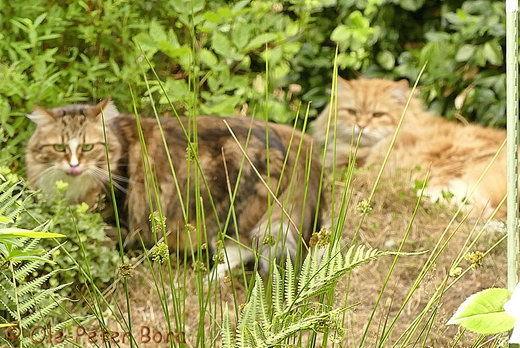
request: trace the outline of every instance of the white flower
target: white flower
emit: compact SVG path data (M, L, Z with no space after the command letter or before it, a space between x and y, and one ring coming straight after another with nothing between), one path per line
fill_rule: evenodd
M515 343L520 344L520 283L518 283L514 290L510 300L504 304L504 308L507 313L516 319L512 334L510 338L510 343Z

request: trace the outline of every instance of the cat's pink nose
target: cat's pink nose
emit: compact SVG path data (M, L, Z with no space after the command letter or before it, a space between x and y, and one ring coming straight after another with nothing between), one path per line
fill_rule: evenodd
M73 176L77 176L81 174L82 172L81 167L80 169L79 165L75 165L77 166L71 166L69 170L69 174Z

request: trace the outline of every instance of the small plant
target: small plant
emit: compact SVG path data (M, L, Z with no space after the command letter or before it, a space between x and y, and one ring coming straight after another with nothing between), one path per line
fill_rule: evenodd
M57 182L58 194L56 198L50 200L37 192L27 192L22 184L18 184L15 189L6 190L4 194L6 200L15 201L23 201L23 207L18 207L17 225L22 228L33 229L47 222L50 230L59 232L68 237L61 247L57 247L55 242L48 240L42 240L39 245L52 253L52 257L59 268L68 269L68 272L56 272L51 275L48 281L51 286L71 283L76 285L89 283L83 272L90 273L89 276L96 286L100 287L112 280L117 273L120 260L114 241L108 237L106 231L107 227L100 214L90 212L87 204L72 205L62 198L67 187L65 183ZM7 168L0 168L0 173L11 178L11 182L18 180L18 176L11 173ZM53 272L54 267L47 263L41 264L41 269L47 273ZM72 291L72 287L62 287L59 292L63 296L69 296ZM88 270L78 268L88 265Z
M333 246L329 245L322 249L314 247L303 263L301 274L297 276L290 258L287 259L283 276L275 266L272 276L272 294L266 293L262 278L257 274L255 280L255 284L248 302L242 309L235 332L231 328L230 320L227 306L224 310L224 315L221 335L223 348L245 347L274 347L279 346L306 331L320 331L325 326L329 333L340 337L344 334L340 319L340 314L349 308L341 307L335 309L332 305L312 300L334 288L341 277L355 268L389 253L373 249L368 249L363 246L352 246L344 256L337 243Z
M46 322L49 316L65 299L59 295L60 290L70 285L65 283L53 287L48 284L49 279L59 273L63 273L67 271L56 267L50 272L43 272L43 265L56 265L51 256L61 245L45 251L36 248L40 243L40 239L61 238L66 236L62 234L22 229L13 226L23 207L23 202L18 199L23 196L23 187L16 183L12 183L0 175L0 207L0 328L6 328L10 334L0 338L0 341L11 347L17 339L20 347L31 346L42 337L43 333L34 334L30 339L23 333L34 325ZM56 332L68 323L64 322L53 326L52 332ZM42 227L43 231L50 225L46 224Z
M448 324L461 326L473 332L483 335L490 335L509 332L508 331L514 329L509 341L511 343L520 343L520 283L515 289L512 294L509 290L501 288L492 288L481 291L469 297L458 309L453 316L448 322Z

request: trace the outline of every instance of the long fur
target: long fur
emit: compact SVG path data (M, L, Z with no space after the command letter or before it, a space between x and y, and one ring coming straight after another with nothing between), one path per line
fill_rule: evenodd
M188 119L181 118L182 127L176 118L160 119L167 145L165 149L160 128L154 118L143 118L141 122L148 158L144 159L134 115L119 114L110 100L106 100L97 105L72 105L46 110L39 107L30 117L38 125L28 145L26 158L28 178L36 186L53 195L56 179L68 181L71 187L67 194L71 202L92 204L108 188L108 165L106 161L102 122L104 116L107 132L109 158L116 189L124 194L123 205L129 232L128 243L139 242L141 237L149 246L164 236L171 247L190 251L202 244L208 245L211 251L218 252L219 239L233 250L228 256L229 266L237 266L238 261L229 257L239 257L245 263L253 258L251 247L259 250L264 260L281 256L287 250L294 256L298 244L307 242L315 228L319 229L324 200L318 208L321 167L313 145L313 139L287 126L272 124L250 118L201 116L197 118L198 164L194 159L189 160L188 142L181 127L188 129ZM151 229L150 214L159 210L166 216L166 237L161 229ZM248 162L224 122L229 124L253 165ZM285 209L278 206L261 179L268 184ZM77 157L81 171L80 176L71 176L74 170ZM143 162L149 163L154 178L149 176ZM57 152L55 144L62 145L66 150ZM196 201L200 202L205 211L198 211ZM265 240L280 241L275 247ZM92 149L84 148L84 144L96 144ZM169 156L172 161L175 177L170 168ZM77 144L77 149L73 151L67 148ZM184 221L183 206L187 217ZM316 209L320 210L315 221ZM220 274L225 266L219 266Z
M453 195L453 201L461 202L470 192L506 137L504 130L483 127L475 124L464 125L433 115L426 111L418 99L413 98L409 107L390 159L389 169L405 168L411 171L416 178L429 170L431 176L425 193L434 201ZM371 79L347 80L340 79L338 83L338 112L331 115L332 119L336 118L337 136L335 145L333 140L333 131L331 127L327 152L327 162L329 166L335 161L340 165L348 163L349 154L353 151L351 144L355 143L356 137L363 127L362 140L358 151L357 164L367 166L381 163L402 113L410 90L406 81L392 81L380 79ZM470 200L476 214L485 208L488 214L499 204L506 192L506 158L504 150L485 176ZM318 118L314 126L313 135L321 145L325 145L327 124L329 120L329 106ZM413 168L423 168L422 174ZM337 157L333 156L335 146Z

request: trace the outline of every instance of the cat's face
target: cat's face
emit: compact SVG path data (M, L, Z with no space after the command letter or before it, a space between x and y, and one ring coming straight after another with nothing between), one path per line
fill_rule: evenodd
M340 78L338 82L338 132L345 135L356 136L362 131L361 146L370 146L392 133L397 125L400 117L405 105L409 92L408 82L404 80L396 82L387 80L377 79L372 79L346 80Z
M83 191L97 182L104 183L108 177L105 144L101 112L103 112L106 124L118 114L117 110L111 101L107 99L95 106L77 104L48 110L38 107L28 117L36 123L37 127L29 142L26 159L29 179L38 187L52 191L55 180L62 180L74 185L78 185L82 188L70 187L71 190ZM77 192L72 195L80 195L85 192ZM74 200L79 197L68 197Z

